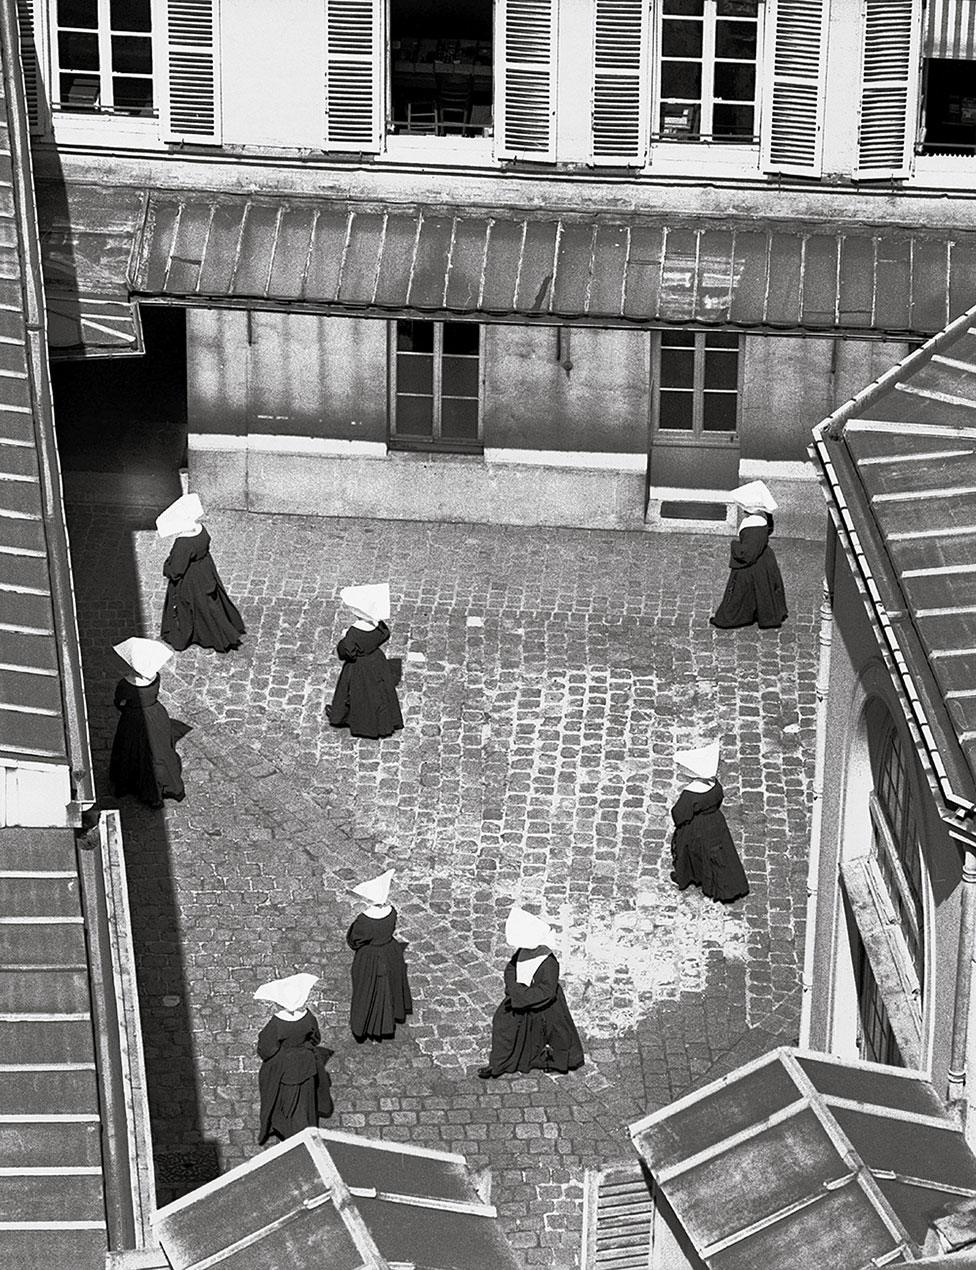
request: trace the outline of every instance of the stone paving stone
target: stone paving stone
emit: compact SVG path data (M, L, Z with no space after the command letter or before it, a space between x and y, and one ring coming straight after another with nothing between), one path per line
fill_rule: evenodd
M165 670L161 699L195 729L182 741L188 799L157 814L126 800L122 808L162 1198L255 1154L257 1033L266 1016L250 995L262 978L309 967L322 976L312 1003L334 1056L335 1127L455 1150L491 1173L501 1218L532 1266L569 1270L578 1260L584 1169L633 1158L625 1124L699 1083L746 1034L782 1043L793 1030L803 932L821 550L815 543L776 542L792 613L782 632L716 632L706 621L725 583L724 543L713 538L475 526L343 521L221 513L208 519L219 569L249 628L242 649L225 657L191 648ZM105 775L114 722L112 644L133 633L156 633L166 545L154 537L150 512L75 506L69 516L97 778L110 806ZM567 995L587 1048L588 1064L574 1075L476 1081L501 987L503 919L513 899L542 908L561 926L558 948ZM323 715L339 669L333 648L347 623L335 600L342 584L389 578L395 595L390 654L404 656L404 733L373 743L330 729ZM673 752L721 734L727 815L753 887L745 901L726 909L669 883L670 804L675 792ZM392 1044L357 1046L348 1033L348 924L356 910L342 888L392 864L417 1011Z

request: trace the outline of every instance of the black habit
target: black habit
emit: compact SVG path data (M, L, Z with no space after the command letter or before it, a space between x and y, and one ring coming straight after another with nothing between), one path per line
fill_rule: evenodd
M299 1019L290 1022L274 1015L259 1033L257 1051L262 1060L258 1078L260 1098L260 1129L258 1143L263 1144L272 1133L283 1139L317 1124L319 1117L332 1115L331 1082L324 1065L331 1053L318 1048L321 1037L316 1017L307 1009Z
M403 1023L412 1010L412 1001L403 954L403 944L393 937L397 920L396 910L392 906L386 915L374 918L362 912L352 923L347 933L347 942L354 951L351 973L352 991L350 1014L351 1031L357 1040L390 1038L395 1035L395 1024Z
M684 788L671 811L675 827L671 845L673 866L672 879L682 891L692 884L699 885L706 897L729 903L748 894L748 882L723 814L720 809L724 796L721 784L716 779L706 791Z
M161 625L161 637L177 651L182 651L192 644L224 653L239 646L245 629L240 613L227 595L210 553L210 534L202 527L194 537L177 537L163 567L163 573L169 579Z
M158 673L146 686L132 684L127 678L120 680L115 690L114 703L120 714L112 746L110 762L110 778L117 796L132 794L151 807L160 807L165 797L180 801L185 797L181 760L173 743L189 730L185 725L172 720L158 699L160 681Z
M390 636L390 628L381 620L374 629L366 630L351 626L337 646L337 654L343 663L331 705L325 708L327 716L333 727L348 727L352 735L372 739L389 736L404 726L396 691L396 676L380 647Z
M517 1072L525 1073L534 1069L564 1073L583 1065L584 1058L581 1040L567 1005L559 980L559 962L548 948L540 946L534 949L521 949L509 960L504 972L505 998L494 1014L492 1025L492 1040L488 1066L480 1070L479 1075L486 1078ZM517 963L544 955L544 959L536 968L529 984L518 983Z
M788 615L782 578L776 558L768 543L773 531L773 518L770 514L758 513L764 517L765 524L745 524L740 530L739 537L731 543L730 574L722 600L715 614L709 619L712 625L724 629L739 628L757 623L762 630L780 627Z

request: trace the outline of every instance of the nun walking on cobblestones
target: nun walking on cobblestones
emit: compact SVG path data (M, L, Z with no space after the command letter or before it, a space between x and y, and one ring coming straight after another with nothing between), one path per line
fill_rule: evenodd
M201 522L203 509L198 494L186 494L169 507L155 520L159 538L176 536L162 570L168 582L161 625L161 637L177 651L182 651L192 644L224 653L239 646L245 629L240 613L227 594L210 553L210 535Z
M114 646L114 650L132 670L116 686L114 700L119 716L111 751L109 773L117 797L132 794L152 808L161 808L165 797L180 801L185 797L181 760L174 743L190 729L186 725L172 720L158 698L160 684L159 671L173 655L173 650L160 641L135 637Z
M352 892L370 904L351 924L346 937L349 947L354 950L350 1018L351 1031L359 1043L369 1039L376 1042L395 1036L396 1024L403 1023L412 1010L412 1001L403 954L403 944L394 938L397 921L397 911L388 901L394 870L389 870L379 876L352 888Z
M730 498L746 513L740 524L738 538L732 542L730 553L730 574L722 600L715 614L709 619L712 625L722 629L734 629L758 623L760 629L774 629L781 626L788 615L782 578L776 558L768 543L773 531L773 512L778 508L767 486L761 481L754 481L733 491Z
M676 753L676 765L693 778L682 790L671 811L675 827L671 845L673 868L671 878L682 891L692 884L699 886L706 897L726 903L742 898L749 893L748 881L721 809L724 793L717 776L720 748L717 740L703 748Z
M301 973L260 985L253 999L271 1003L278 1007L257 1038L257 1051L262 1063L259 1073L260 1121L258 1144L262 1144L273 1134L282 1140L317 1124L318 1118L332 1115L331 1082L324 1066L331 1052L319 1048L321 1037L316 1017L307 1009L307 1000L318 978L310 974Z
M505 930L505 941L516 950L504 970L505 998L494 1014L489 1062L476 1073L482 1079L492 1079L504 1074L538 1070L564 1074L584 1063L582 1044L559 981L559 965L549 945L553 929L546 923L515 904L508 917Z
M325 708L332 727L348 727L352 736L374 739L390 736L404 725L396 690L397 676L395 667L386 658L380 646L390 638L390 590L387 584L345 587L340 593L341 600L356 616L356 621L349 627L337 646L337 654L343 663L331 705Z

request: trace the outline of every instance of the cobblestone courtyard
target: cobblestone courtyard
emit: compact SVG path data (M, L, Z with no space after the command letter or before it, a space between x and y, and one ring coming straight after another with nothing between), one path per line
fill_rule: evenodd
M191 648L163 671L161 701L193 729L181 744L188 800L155 813L124 800L123 815L161 1201L256 1153L256 1035L267 1014L250 996L259 981L306 968L322 977L311 1001L331 1049L336 1114L330 1126L457 1151L492 1173L494 1202L526 1265L571 1270L579 1259L584 1169L634 1159L624 1126L743 1052L794 1040L804 914L822 546L775 539L792 614L781 632L716 632L707 622L727 577L725 538L339 520L221 513L208 518L217 565L249 628L241 651L224 656ZM152 513L75 504L68 509L95 760L103 805L112 805L106 779L117 671L109 646L130 635L157 633L167 546L152 532ZM572 1075L476 1080L502 987L504 917L513 900L542 910L561 927L557 945L567 997L585 1042L587 1066ZM404 657L404 732L376 743L331 730L323 714L339 670L333 647L348 621L335 600L341 585L389 578L395 599L389 654ZM727 817L750 878L751 896L728 909L670 884L670 805L676 790L673 753L721 735ZM397 867L395 891L416 1013L390 1044L357 1046L348 1031L349 924L357 908L343 888L391 866Z

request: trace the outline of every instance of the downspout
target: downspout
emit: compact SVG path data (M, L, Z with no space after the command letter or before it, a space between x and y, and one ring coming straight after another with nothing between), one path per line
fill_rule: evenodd
M949 1067L947 1075L947 1098L950 1102L963 1103L963 1115L965 1111L968 1040L970 1016L970 1001L973 977L974 937L976 937L976 842L950 828L950 836L964 848L959 934Z
M810 1048L814 991L814 969L813 964L816 942L823 817L823 799L825 775L828 700L833 620L831 596L831 578L825 576L820 611L819 655L816 685L815 760L813 782L809 861L807 879L807 896L799 1040L801 1048Z

